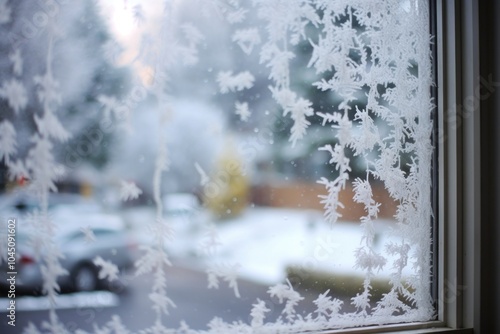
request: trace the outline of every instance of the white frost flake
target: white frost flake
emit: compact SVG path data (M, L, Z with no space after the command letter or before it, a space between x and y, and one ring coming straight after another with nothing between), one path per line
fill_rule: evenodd
M233 75L233 71L221 71L217 77L217 81L219 85L221 93L225 93L239 91L253 87L253 85L255 78L250 72L246 71Z
M84 236L86 243L91 243L96 241L96 238L90 226L86 226L88 227L81 227L80 230L84 235Z
M245 29L237 30L233 35L232 40L238 44L241 48L245 54L249 55L253 50L255 46L261 43L259 32L255 27L250 29Z
M14 126L7 120L0 123L0 161L4 160L8 166L10 161L10 156L16 153L16 132Z
M132 200L137 198L142 194L142 190L135 185L135 183L121 180L120 197L123 202L124 201Z
M21 53L19 49L17 47L11 55L10 53L9 58L13 65L13 70L14 74L18 76L22 75L23 69L23 61Z
M119 270L117 266L111 262L103 259L99 256L96 256L93 261L93 262L96 266L100 267L98 277L101 279L106 279L109 281L117 280L118 278Z
M0 88L0 97L7 99L10 107L17 113L26 107L28 102L28 98L27 93L23 84L19 81L15 79L11 79L10 81L4 82Z
M248 121L249 117L250 117L251 113L249 109L248 104L247 102L241 102L237 101L235 104L235 113L240 116L240 120L244 122Z

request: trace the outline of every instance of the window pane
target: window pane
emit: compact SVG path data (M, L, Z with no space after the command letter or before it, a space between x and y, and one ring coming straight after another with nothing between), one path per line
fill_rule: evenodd
M39 292L47 297L22 296L17 301L17 311L39 328L95 331L116 328L157 333L178 329L209 330L215 333L258 330L265 332L315 330L431 320L435 313L431 292L431 221L432 103L431 43L428 3L421 1L238 0L123 2L99 0L70 5L62 1L48 1L35 8L26 1L1 2L0 27L7 38L2 41L1 81L0 156L6 176L1 215L5 227L13 221L30 236L20 244L14 262L2 257L2 274L16 270L18 288ZM63 232L79 242L58 243ZM34 309L45 309L46 327ZM19 317L18 325L29 325Z

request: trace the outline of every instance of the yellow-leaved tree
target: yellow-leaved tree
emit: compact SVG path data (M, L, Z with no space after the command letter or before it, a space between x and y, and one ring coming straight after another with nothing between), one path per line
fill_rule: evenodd
M248 204L249 190L249 181L244 169L243 163L234 150L226 149L221 155L218 160L215 168L210 176L210 180L204 186L203 200L207 208L211 210L214 215L219 219L227 219L240 215Z

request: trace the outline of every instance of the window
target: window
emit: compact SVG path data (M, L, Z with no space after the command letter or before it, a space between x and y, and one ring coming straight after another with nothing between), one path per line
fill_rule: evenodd
M290 1L278 0L176 1L155 3L91 1L69 6L68 1L42 1L37 6L0 0L2 40L0 157L6 171L2 221L9 232L1 247L15 249L2 258L2 274L8 291L6 328L23 325L31 332L96 331L194 332L207 326L210 332L334 331L357 326L360 331L423 330L427 328L481 328L475 304L482 301L478 281L484 278L483 261L475 250L482 236L479 198L473 196L480 191L480 120L476 107L486 105L481 94L477 48L478 4L435 1ZM116 286L118 266L104 257L82 258L79 265L65 267L53 236L58 224L64 224L93 246L101 224L128 234L99 247L127 264L134 258L136 267ZM108 319L97 318L96 306L80 305L71 313L58 312L56 300L65 281L70 289L108 284L108 300L128 286L150 309L130 313L112 303ZM28 287L36 275L50 305L46 324L22 323L23 296L16 299L16 287ZM201 311L196 316L203 324L179 321L195 308L212 309L223 295L228 304L217 318L205 320ZM38 207L26 214L8 205L13 192L37 196ZM177 296L200 285L208 286L205 306L193 301L198 295ZM77 190L81 195L51 206L56 189ZM20 224L30 230L30 242L15 248L15 232ZM29 263L21 263L26 249L31 249Z

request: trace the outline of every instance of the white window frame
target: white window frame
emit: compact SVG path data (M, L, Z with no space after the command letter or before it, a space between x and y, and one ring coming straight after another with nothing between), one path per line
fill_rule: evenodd
M440 115L439 126L444 140L438 145L439 161L439 238L440 251L438 271L440 296L438 319L451 328L478 328L480 296L479 284L480 272L479 243L481 214L480 209L480 128L479 98L475 98L475 88L480 86L478 30L479 26L478 1L444 1L438 1L437 11L438 18L437 44L438 48L438 108ZM443 296L454 296L457 298L447 298Z

